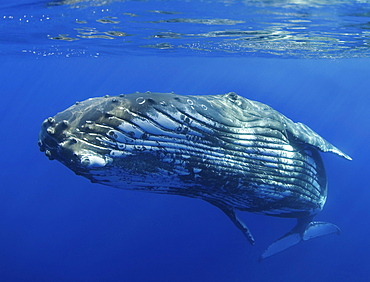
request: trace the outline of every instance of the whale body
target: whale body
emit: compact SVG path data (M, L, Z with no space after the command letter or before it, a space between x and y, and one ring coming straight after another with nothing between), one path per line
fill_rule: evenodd
M335 224L312 221L322 209L327 198L327 180L324 166L319 152L331 152L350 160L351 158L325 140L304 124L294 122L265 104L250 100L233 93L221 95L179 95L172 93L138 93L92 98L76 104L52 117L47 118L42 124L38 144L47 157L61 162L77 174L85 177L94 182L122 189L147 191L157 193L180 195L204 200L221 209L243 233L250 243L254 245L254 239L248 227L235 215L237 210L278 217L297 218L297 225L289 232L277 240L262 254L261 259L271 256L300 242L321 236L341 232Z

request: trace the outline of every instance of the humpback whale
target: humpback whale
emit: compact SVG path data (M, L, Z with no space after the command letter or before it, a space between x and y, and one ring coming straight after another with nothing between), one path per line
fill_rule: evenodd
M221 209L242 233L250 243L254 244L253 235L244 222L236 216L236 211L245 211L264 215L297 219L296 226L269 246L259 259L264 259L303 241L330 234L340 234L339 227L330 223L312 221L323 208L327 195L327 182L325 168L319 152L331 152L349 160L351 158L328 142L303 123L296 123L265 104L247 99L234 93L219 95L179 95L172 93L138 93L92 98L77 103L52 117L47 118L42 124L38 143L40 148L50 160L56 159L73 171L93 182L123 189L178 195L201 199Z

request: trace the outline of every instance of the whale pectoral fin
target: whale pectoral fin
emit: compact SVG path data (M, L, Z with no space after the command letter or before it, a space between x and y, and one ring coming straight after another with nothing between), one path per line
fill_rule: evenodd
M234 209L223 205L221 204L211 202L211 204L217 207L223 211L229 218L240 231L241 229L241 231L251 245L254 245L255 241L252 234L249 229L246 225L236 214Z
M259 259L261 261L266 258L278 253L295 245L302 241L301 235L297 233L291 233L289 232L282 237L277 240L268 247L264 252Z
M302 241L307 241L313 238L319 237L336 233L336 234L340 235L340 229L335 225L330 223L322 222L310 222L298 220L297 225L289 232L277 240L267 248L260 258L260 261L266 258L278 253L295 245Z

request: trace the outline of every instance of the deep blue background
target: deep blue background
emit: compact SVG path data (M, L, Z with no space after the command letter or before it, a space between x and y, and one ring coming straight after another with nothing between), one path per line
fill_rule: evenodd
M369 170L370 70L370 59L308 60L233 58L187 58L138 56L124 56L109 58L2 58L0 65L0 114L1 187L0 192L0 281L303 281L366 281L370 277ZM119 190L99 185L77 176L56 161L51 162L38 150L37 136L42 121L80 100L95 96L112 95L148 90L162 92L174 91L179 94L220 94L233 91L245 97L266 103L296 121L304 122L353 158L352 163L331 154L323 154L329 180L329 194L326 206L316 219L336 223L342 230L342 236L331 235L300 244L259 264L258 257L269 244L292 228L296 221L242 213L241 215L255 235L256 245L251 247L243 236L218 209L202 201L178 197Z

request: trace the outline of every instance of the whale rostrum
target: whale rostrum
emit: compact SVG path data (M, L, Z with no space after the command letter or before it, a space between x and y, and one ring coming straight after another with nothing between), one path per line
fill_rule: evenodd
M172 93L138 93L91 98L76 104L43 122L39 136L39 146L49 159L57 159L77 174L87 178L94 182L122 189L147 191L157 193L180 195L204 200L221 209L244 235L250 243L254 245L254 239L248 227L234 213L238 210L278 217L297 218L297 225L289 232L273 243L262 255L262 260L300 242L321 236L340 232L338 227L330 223L311 221L324 207L327 195L327 180L324 166L319 152L331 152L349 160L351 158L325 140L304 124L294 122L265 104L250 100L233 93L221 95L179 95Z

